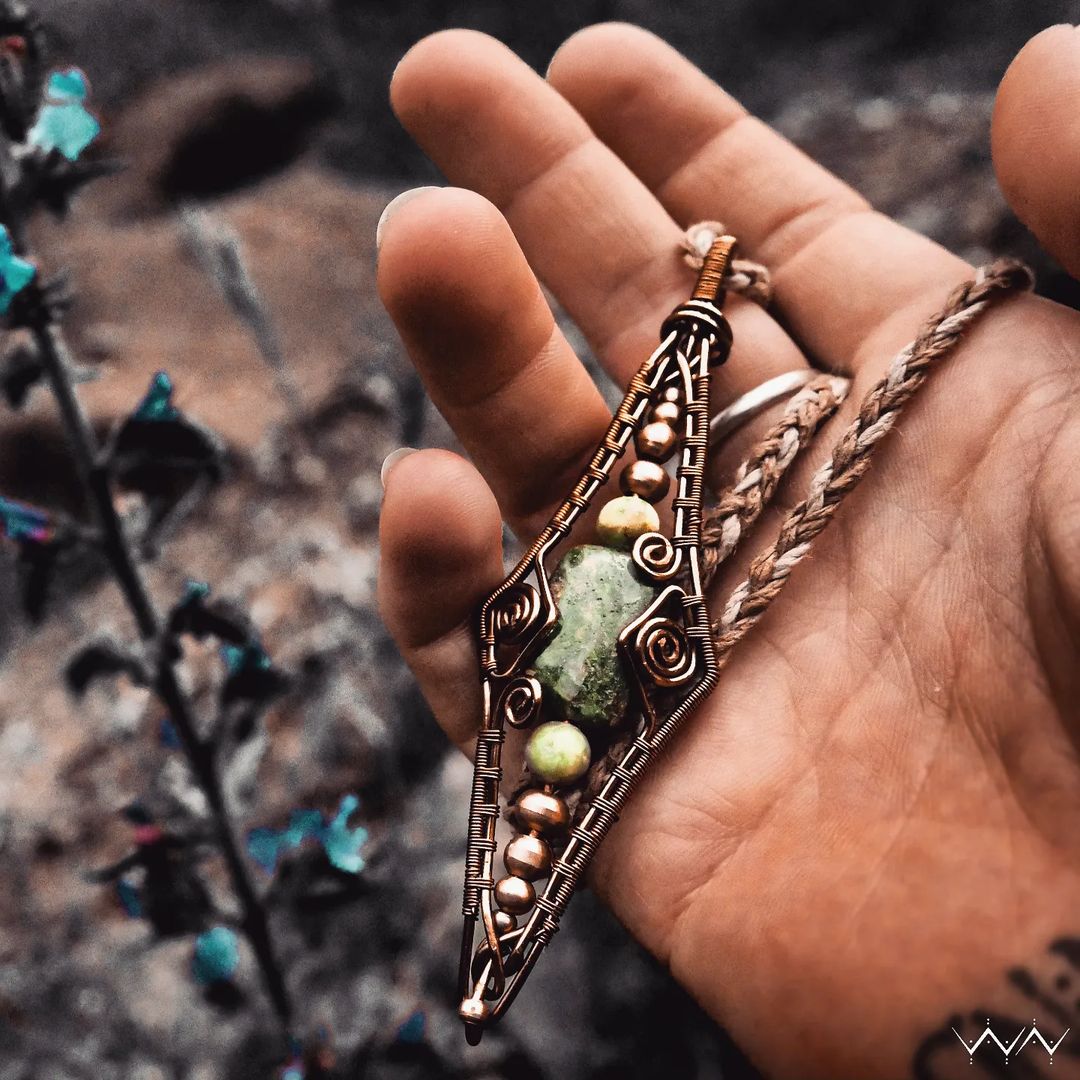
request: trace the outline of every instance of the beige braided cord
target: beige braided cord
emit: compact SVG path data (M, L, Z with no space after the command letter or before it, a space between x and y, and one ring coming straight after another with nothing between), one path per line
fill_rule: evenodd
M1033 285L1028 267L1016 260L1001 260L976 272L974 279L956 288L941 311L928 320L914 341L893 359L887 375L866 394L858 415L842 435L829 460L812 477L808 497L788 514L773 547L753 560L748 576L732 593L719 620L713 623L718 663L724 665L732 649L762 617L794 569L835 514L843 498L853 490L868 470L873 451L893 426L901 410L926 379L933 366L957 345L968 329L992 304ZM823 375L791 400L783 416L740 466L734 483L706 515L703 524L702 562L704 582L710 581L767 504L789 466L839 404L847 390L847 381ZM631 736L615 740L604 756L593 764L579 797L582 807L594 797L627 750Z
M772 300L772 284L768 269L761 264L740 257L736 256L728 266L724 279L724 287L727 292L740 295L765 308ZM704 264L704 259L716 237L722 236L729 231L722 223L708 220L691 225L685 232L680 241L684 262L694 270L700 271Z
M866 394L858 415L839 440L830 459L812 477L808 497L790 512L773 547L753 560L748 577L732 593L719 620L713 623L718 663L724 665L733 648L762 617L794 569L835 514L842 499L854 489L868 469L874 449L892 427L902 410L935 365L957 345L967 330L992 304L1032 286L1031 272L1017 260L1001 260L976 272L974 279L956 288L941 311L928 320L914 341L893 359L887 375ZM768 503L785 472L840 403L849 386L845 380L823 375L791 400L784 415L742 463L733 484L706 515L703 524L702 562L704 582L709 582ZM616 739L603 757L594 763L572 809L576 820L625 754L633 736Z
M704 512L702 526L702 583L707 587L723 563L735 550L742 536L756 520L771 499L780 481L801 450L806 447L822 423L834 413L847 394L849 381L841 377L821 375L809 383L792 398L781 418L755 447L737 471L733 483L720 497L718 503Z
M865 396L858 416L842 435L831 456L811 480L808 497L790 512L773 547L753 561L747 578L732 593L719 620L713 624L718 657L722 664L733 647L761 618L795 568L833 517L843 499L856 487L870 466L872 453L897 420L900 411L926 379L932 367L957 345L972 324L995 302L1032 286L1031 272L1016 260L1001 260L977 272L974 279L956 288L941 311L928 320L914 341L894 358L885 377Z

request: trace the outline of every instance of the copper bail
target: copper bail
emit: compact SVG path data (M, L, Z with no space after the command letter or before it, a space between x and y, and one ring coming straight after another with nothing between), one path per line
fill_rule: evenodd
M704 259L693 295L693 299L715 303L722 298L723 279L728 270L736 244L736 238L730 235L724 235L715 239Z

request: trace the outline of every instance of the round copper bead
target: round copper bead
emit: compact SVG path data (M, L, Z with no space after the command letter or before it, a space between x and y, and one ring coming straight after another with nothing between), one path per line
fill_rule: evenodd
M518 799L514 809L514 816L518 824L522 829L550 835L560 833L568 827L570 820L570 814L566 802L559 796L537 789L524 792Z
M494 913L494 924L496 932L500 937L516 929L517 925L517 917L503 910L499 910Z
M679 420L682 414L682 409L677 401L663 400L654 407L650 414L650 422L662 422L674 426Z
M508 872L513 876L522 878L531 882L549 875L552 863L552 853L550 847L543 839L530 835L520 835L511 840L504 851L504 863Z
M656 462L664 462L670 457L675 448L677 441L677 434L666 421L655 421L645 425L638 431L635 441L637 452L640 458Z
M512 915L524 914L533 906L536 897L534 887L523 878L510 876L502 879L495 884L495 899L502 911Z
M639 460L626 466L620 476L620 487L625 495L636 495L650 502L657 502L665 496L670 486L670 477L661 465L653 461Z
M682 388L677 385L669 385L661 390L659 397L660 401L680 403L682 399Z

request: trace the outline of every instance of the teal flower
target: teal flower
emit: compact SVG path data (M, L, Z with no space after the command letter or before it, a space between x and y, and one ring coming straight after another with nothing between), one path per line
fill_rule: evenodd
M236 675L250 671L268 671L272 666L272 661L258 640L252 640L243 645L225 644L220 651L227 670L230 675Z
M44 102L34 125L28 133L28 142L46 153L56 150L73 163L98 135L101 129L97 120L85 107L84 102L88 95L88 86L85 76L78 69L72 68L65 71L54 71L49 78Z
M46 543L54 537L54 528L47 513L32 507L0 496L0 533L12 541Z
M222 926L217 926L200 934L196 939L192 967L194 977L199 984L206 986L230 980L235 972L239 962L239 947L236 933L230 929Z
M416 1010L399 1026L395 1038L397 1042L409 1045L416 1045L424 1041L427 1021L425 1013L421 1010Z
M359 807L359 799L354 795L347 795L342 798L337 815L327 824L322 840L325 851L331 863L339 869L352 874L358 874L365 867L365 862L360 852L368 837L368 831L361 826L349 827L348 819Z
M47 100L56 103L79 102L85 102L88 96L88 83L83 72L76 68L70 68L66 70L58 70L51 73L47 84L46 93Z
M163 371L158 371L153 378L149 390L134 412L133 419L141 421L169 421L178 419L180 414L172 402L173 386L169 375Z
M0 314L7 313L14 297L32 281L36 274L36 266L15 254L10 235L5 227L0 224Z
M330 863L338 869L350 874L358 874L364 869L365 863L361 850L368 840L368 830L361 826L349 826L348 820L359 807L359 797L350 794L343 797L336 815L327 821L318 810L294 810L286 827L282 829L262 827L251 830L247 836L246 845L249 856L268 874L276 869L279 859L287 852L300 847L308 840L318 841L322 846Z
M281 856L288 851L300 847L306 840L320 838L324 828L323 815L317 810L296 810L291 813L289 824L282 830L262 827L251 830L247 838L247 849L250 856L265 872L270 873L274 871Z

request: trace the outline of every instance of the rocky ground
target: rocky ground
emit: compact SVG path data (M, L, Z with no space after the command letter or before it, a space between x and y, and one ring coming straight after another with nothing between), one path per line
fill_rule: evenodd
M734 1078L753 1074L726 1039L585 895L500 1032L467 1052L452 1008L468 766L446 747L379 623L374 605L379 462L396 445L453 445L449 431L424 399L374 298L374 223L389 196L430 172L387 115L384 81L409 41L440 25L473 24L509 40L539 67L565 34L596 18L627 17L661 31L888 211L977 261L999 250L1035 256L993 185L986 136L994 81L1019 43L1037 27L1078 13L1063 3L898 4L823 3L684 4L668 11L629 0L573 5L571 15L497 4L354 5L343 0L171 1L50 0L42 4L63 53L90 71L108 126L104 150L131 163L126 173L99 184L65 225L41 224L36 243L48 268L71 267L80 293L69 327L76 351L101 377L82 389L103 430L137 403L156 369L172 373L180 407L221 433L229 450L230 476L166 546L150 574L158 596L174 598L190 576L249 607L276 662L298 675L294 691L270 712L262 755L236 766L245 826L280 824L295 806L331 807L346 790L360 793L369 862L347 904L321 908L281 901L274 921L305 1031L330 1031L341 1077ZM206 1080L266 1077L283 1058L247 956L241 962L242 1003L207 1003L189 975L190 941L158 942L86 873L125 855L132 837L117 810L139 798L167 823L188 821L199 806L175 754L157 737L160 716L144 693L119 685L73 703L57 675L65 658L85 636L129 631L112 586L77 567L39 628L17 620L14 567L5 553L0 580L0 1080ZM196 199L238 237L280 337L298 399L290 402L199 263L176 206ZM78 512L69 462L48 396L38 394L24 413L0 412L0 493ZM193 656L190 685L201 702L209 699L205 657ZM1043 290L1071 300L1071 286L1041 260Z

